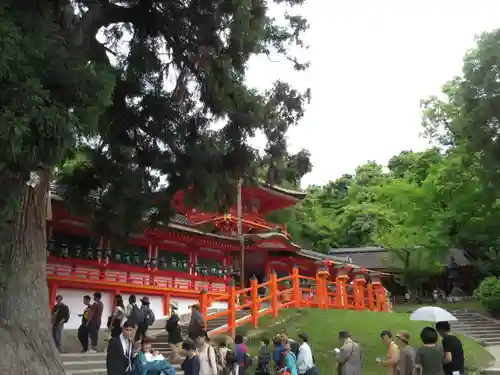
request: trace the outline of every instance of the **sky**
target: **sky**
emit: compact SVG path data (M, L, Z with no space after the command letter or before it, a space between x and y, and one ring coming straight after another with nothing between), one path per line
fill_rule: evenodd
M305 38L310 47L298 54L312 63L307 72L297 72L285 61L272 62L266 57L256 57L250 61L247 83L263 91L279 78L298 88L311 88L312 101L299 125L289 132L289 147L292 153L306 147L312 154L313 171L303 178L303 187L313 184L321 185L346 173L352 173L357 166L371 159L385 165L392 156L404 150L420 151L430 145L419 136L421 116L420 99L439 94L441 85L460 73L463 55L474 45L474 35L500 27L500 1L490 0L348 0L310 0L299 12L307 17L311 26ZM266 144L262 136L252 140L254 146L261 148ZM274 13L283 9L273 8Z

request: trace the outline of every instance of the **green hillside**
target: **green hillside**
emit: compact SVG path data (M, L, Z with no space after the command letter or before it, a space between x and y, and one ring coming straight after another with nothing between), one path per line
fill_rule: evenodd
M385 370L376 363L375 358L384 356L386 351L381 342L379 335L382 330L390 330L394 333L400 330L408 330L412 336L410 344L414 347L420 346L419 332L427 323L410 321L406 313L382 313L362 311L361 312L338 310L299 309L296 310L281 310L277 323L269 317L261 319L259 330L252 330L242 326L244 333L250 336L248 344L250 351L255 356L258 352L260 338L265 337L270 339L276 334L285 329L291 338L297 338L297 334L303 331L308 333L314 356L322 374L332 374L334 365L333 356L333 349L339 346L337 337L340 330L348 330L356 341L362 344L365 359L364 374L368 375L383 374ZM486 366L492 359L491 355L475 341L461 337L466 354L466 365L471 373Z

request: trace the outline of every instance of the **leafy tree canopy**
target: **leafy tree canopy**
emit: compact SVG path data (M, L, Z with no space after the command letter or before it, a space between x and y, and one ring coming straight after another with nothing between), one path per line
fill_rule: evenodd
M323 186L310 188L308 197L289 213L286 221L295 241L310 245L316 250L325 251L333 247L383 246L392 250L392 266L406 271L406 285L417 279L417 275L410 275L410 270L418 265L419 270L437 272L446 260L449 248L463 249L480 271L500 275L500 232L499 227L500 177L500 129L497 125L500 114L500 81L498 77L500 70L500 30L478 36L476 47L468 52L464 58L462 75L455 77L443 86L442 95L434 96L422 101L423 134L437 146L421 152L405 151L391 158L386 169L372 162L358 167L353 175L346 175Z
M274 2L289 7L282 24L269 16L267 0L216 1L88 0L21 1L5 0L0 3L0 161L0 212L3 219L0 225L0 319L8 325L0 327L0 334L10 346L1 348L7 374L55 374L64 372L56 356L48 328L39 324L48 321L48 299L45 276L45 211L48 187L55 173L72 210L89 218L96 233L115 239L123 239L146 219L156 222L169 219L171 198L176 191L191 186L193 199L218 205L231 204L237 180L244 178L250 183L264 167L273 183L285 178L293 182L311 168L307 151L294 155L287 154L286 131L301 119L310 96L309 91L300 92L280 80L265 92L258 92L245 84L247 62L252 55L280 56L301 71L309 66L288 53L289 45L303 46L301 35L309 26L297 9L305 0L278 0ZM251 148L246 141L257 132L263 132L268 140L264 156Z

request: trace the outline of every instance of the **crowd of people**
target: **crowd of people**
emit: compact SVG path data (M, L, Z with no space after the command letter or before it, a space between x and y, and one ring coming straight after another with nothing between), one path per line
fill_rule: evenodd
M136 302L136 297L131 295L126 307L121 296L117 296L114 310L107 323L109 337L106 360L108 375L136 374L141 375L176 375L171 363L180 363L185 375L244 375L252 364L256 367L255 375L319 375L307 334L303 332L297 335L297 341L292 339L284 332L272 338L272 347L269 339L262 337L259 355L253 358L249 353L243 336L238 335L231 341L212 342L204 328L203 316L198 306L194 305L188 327L188 338L183 340L176 304L171 305L171 314L165 326L172 355L167 359L157 350L152 350L152 339L146 334L155 319L147 297L142 297L140 308ZM385 369L386 375L465 375L463 346L459 339L450 333L450 323L438 322L435 327L424 327L420 333L421 345L415 349L410 345L410 334L403 330L394 335L389 330L382 331L380 337L387 350L387 356L375 359ZM103 309L100 292L93 294L93 303L89 295L83 298L84 310L78 336L84 352L96 352ZM340 345L334 352L337 375L362 375L364 358L361 345L355 341L347 331L340 331L339 335ZM70 313L61 296L57 296L56 303L52 313L53 334L56 345L60 350L62 331ZM439 345L439 335L443 339Z
M410 336L408 332L402 331L393 336L391 331L382 331L380 335L382 342L387 348L387 353L385 357L376 359L377 363L386 368L386 375L465 375L464 352L460 339L450 333L450 324L446 322L437 322L435 327L424 327L420 333L421 345L415 350L410 344ZM352 339L348 332L342 331L338 334L341 341L341 347L336 351L338 375L361 375L363 371L363 355L361 346ZM439 334L443 341L439 345Z
M150 306L150 302L148 297L144 297L140 300L141 306L137 306L137 299L134 294L129 297L127 306L125 306L121 295L117 295L115 299L115 304L112 314L108 317L107 324L108 341L113 338L119 337L122 333L126 322L134 326L135 341L139 342L146 336L148 328L155 322L155 315ZM98 351L99 336L101 330L104 306L100 292L95 292L92 299L88 294L83 297L83 312L79 315L81 318L81 323L77 332L78 339L81 344L82 352L95 353ZM64 329L64 325L69 321L70 315L70 308L64 303L62 294L56 297L56 303L52 310L52 332L54 341L57 348L61 353L62 349L62 334Z

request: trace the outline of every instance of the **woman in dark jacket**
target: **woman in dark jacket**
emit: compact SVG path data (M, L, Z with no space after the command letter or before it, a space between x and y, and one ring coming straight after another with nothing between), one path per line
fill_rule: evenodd
M166 330L168 334L168 342L172 352L172 356L171 361L173 363L179 359L178 348L178 344L182 342L181 328L179 324L179 317L177 313L177 306L171 304L171 315L167 321L166 326Z

